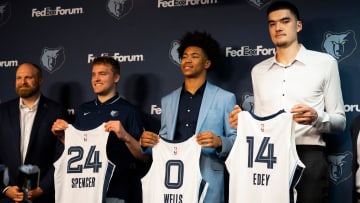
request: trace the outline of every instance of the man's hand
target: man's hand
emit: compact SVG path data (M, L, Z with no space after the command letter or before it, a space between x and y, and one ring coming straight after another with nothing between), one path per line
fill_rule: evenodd
M28 194L28 199L33 200L39 197L43 194L43 190L39 187L38 187L34 189L29 191Z
M197 143L203 147L216 148L218 148L222 146L222 142L221 138L210 131L205 131L207 132L202 132L197 135L196 137Z
M111 132L111 131L115 133L118 138L119 139L125 142L128 142L130 138L128 137L130 136L123 127L120 121L118 120L112 120L105 123L105 129L107 132Z
M314 109L306 105L300 104L296 104L298 105L293 106L290 112L293 113L293 117L294 121L300 124L306 125L310 125L314 123L317 120L318 116L317 111Z
M140 145L143 147L152 147L156 145L159 141L159 135L154 133L150 131L144 131L141 136L140 141Z
M65 120L61 119L57 119L53 124L51 130L54 135L63 143L64 143L65 135L64 130L68 127L68 123Z
M229 115L228 119L230 124L235 130L237 129L238 121L238 112L239 114L242 110L239 105L236 105L235 104L234 109Z
M9 198L15 202L21 202L24 198L24 193L19 190L21 189L17 186L11 186L5 191L5 195Z

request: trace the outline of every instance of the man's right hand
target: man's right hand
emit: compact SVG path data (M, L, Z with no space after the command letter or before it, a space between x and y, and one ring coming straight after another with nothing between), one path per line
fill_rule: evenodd
M65 135L64 130L68 127L68 123L64 120L62 119L58 119L53 123L52 128L51 130L54 135L63 143L64 143Z
M159 135L154 133L150 131L144 131L141 136L140 141L140 145L143 147L152 147L158 143L159 141Z
M234 109L229 115L228 119L231 126L236 130L237 130L238 120L238 113L240 113L242 111L239 105L236 105L235 104Z
M22 202L24 198L24 193L19 190L21 189L17 186L11 186L5 191L5 195L9 198L15 202Z

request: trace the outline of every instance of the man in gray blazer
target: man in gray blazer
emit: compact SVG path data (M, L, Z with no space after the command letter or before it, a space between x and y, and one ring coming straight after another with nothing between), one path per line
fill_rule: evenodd
M159 134L147 131L142 134L140 144L144 147L151 147L156 145L159 140L159 136L169 140L184 140L196 135L196 140L202 147L200 162L200 168L203 178L210 184L204 202L209 203L221 203L225 201L224 190L224 175L225 169L224 160L230 151L236 136L236 132L230 125L228 121L228 116L236 102L235 95L216 86L207 81L207 71L211 68L216 65L220 57L220 48L218 42L211 37L209 33L195 31L186 33L180 41L180 46L178 50L181 61L180 65L184 78L184 82L182 86L161 99L161 105L162 109L161 122L161 128Z

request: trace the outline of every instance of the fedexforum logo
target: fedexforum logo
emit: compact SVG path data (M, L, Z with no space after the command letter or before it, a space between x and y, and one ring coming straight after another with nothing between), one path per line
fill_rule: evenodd
M117 52L115 53L112 54L114 55L110 55L107 53L101 53L100 56L110 56L114 58L116 60L120 62L140 62L144 61L144 56L142 54L134 55L123 55ZM94 54L88 54L88 63L90 63L98 56L94 56Z
M17 67L19 63L17 60L9 60L7 61L0 61L0 68Z
M360 108L358 104L345 104L344 106L345 112L360 112Z
M356 49L357 47L357 40L356 42L355 32L351 30L350 30L343 32L339 33L331 32L329 31L324 34L324 39L322 45L323 50L334 57L339 62L352 55Z
M1 26L6 23L9 19L11 15L11 6L10 2L3 2L1 3L0 4L0 26Z
M57 7L53 9L50 7L46 7L41 10L34 8L32 10L32 17L40 17L57 16L76 15L79 15L84 13L84 9L82 7L76 8L68 8L64 9L59 6L57 6Z
M44 69L50 73L52 73L57 70L61 68L65 61L65 51L63 47L60 47L56 48L44 48L40 57L40 63Z
M107 0L106 5L106 9L109 14L114 17L118 20L130 13L133 7L133 0Z
M183 6L191 6L204 5L208 5L217 4L218 2L218 0L158 0L158 8L178 7Z
M250 4L250 5L255 7L259 9L261 9L266 5L272 1L270 0L247 0L248 4Z
M248 47L250 46L242 46L238 49L234 49L233 47L226 47L225 50L225 56L228 57L234 57L253 56L270 56L275 55L276 51L276 49L274 48L265 48L261 45L259 45L254 48L255 49Z

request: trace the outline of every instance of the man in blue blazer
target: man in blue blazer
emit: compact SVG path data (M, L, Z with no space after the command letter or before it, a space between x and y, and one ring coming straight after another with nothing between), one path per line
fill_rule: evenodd
M203 177L209 184L204 203L221 203L225 201L224 192L224 173L225 171L224 160L230 151L236 136L236 132L230 125L228 121L228 115L232 110L236 102L235 95L212 84L206 80L207 71L217 63L220 57L220 48L218 42L213 39L209 33L195 31L186 33L180 41L180 46L178 50L181 61L180 67L184 77L184 82L182 86L163 98L161 102L162 109L161 122L161 128L158 135L152 132L146 131L142 134L140 144L144 147L151 147L157 144L160 136L170 140L184 140L196 135L197 142L202 146L200 162L200 169Z
M0 104L0 164L4 164L8 168L9 174L8 186L4 187L1 183L0 190L0 203L11 202L21 202L24 198L24 194L22 190L18 185L22 180L18 180L19 168L23 164L27 165L29 164L38 166L40 170L40 175L39 186L28 193L28 199L35 203L40 202L49 203L54 202L54 187L53 176L54 171L53 162L62 154L63 146L51 132L51 127L56 118L65 116L59 104L47 98L40 93L40 87L43 81L41 70L36 64L24 63L19 66L16 71L16 91L19 97L4 103Z

